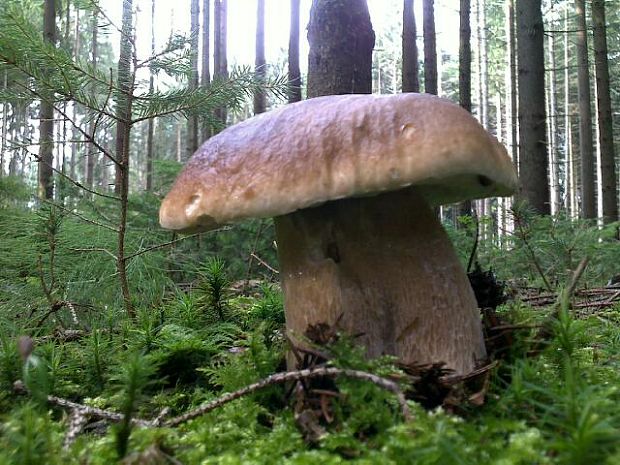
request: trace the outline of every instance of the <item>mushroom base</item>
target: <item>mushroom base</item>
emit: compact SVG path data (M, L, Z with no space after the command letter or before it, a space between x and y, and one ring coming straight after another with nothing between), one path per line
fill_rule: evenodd
M387 354L396 356L403 364L419 364L443 362L457 374L467 374L486 356L480 316L471 286L448 237L433 211L414 187L371 197L345 199L298 211L275 219L281 280L284 294L287 330L298 336L303 335L309 326L322 323L337 327L349 334L362 335L357 339L365 347L369 358Z

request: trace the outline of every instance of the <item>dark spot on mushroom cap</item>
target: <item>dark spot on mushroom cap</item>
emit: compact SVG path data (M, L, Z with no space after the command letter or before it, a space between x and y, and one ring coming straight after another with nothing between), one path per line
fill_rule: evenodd
M492 185L493 183L493 181L489 178L483 175L479 175L478 177L478 181L483 187L487 187Z

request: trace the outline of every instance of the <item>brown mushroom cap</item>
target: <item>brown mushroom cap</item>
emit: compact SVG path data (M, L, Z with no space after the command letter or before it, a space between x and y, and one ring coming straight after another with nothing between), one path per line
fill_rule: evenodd
M511 195L517 186L515 171L504 147L467 112L451 102L431 95L410 93L386 96L360 95L325 96L285 106L237 124L206 141L189 161L163 202L160 211L160 222L163 227L176 230L207 230L249 218L278 216L341 198L366 196L415 185L430 205L437 205L469 199Z

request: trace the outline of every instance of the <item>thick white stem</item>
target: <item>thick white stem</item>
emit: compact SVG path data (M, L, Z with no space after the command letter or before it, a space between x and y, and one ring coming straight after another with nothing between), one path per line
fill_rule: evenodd
M470 284L447 235L432 210L414 189L410 188L373 197L338 200L276 218L276 232L288 331L302 336L309 325L321 323L336 325L349 334L357 335L371 357L387 354L394 355L404 364L443 362L458 374L469 373L486 355L479 313Z

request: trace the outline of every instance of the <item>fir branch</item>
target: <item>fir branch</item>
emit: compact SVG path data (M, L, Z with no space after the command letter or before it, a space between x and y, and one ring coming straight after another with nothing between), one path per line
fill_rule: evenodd
M45 200L45 202L58 208L90 224L109 230L118 234L118 229L114 227L104 224L88 218L78 213L59 204L57 204L49 200Z
M126 261L151 251L161 249L192 238L199 237L204 232L199 232L201 233L197 233L179 238L168 242L159 244L142 249L134 253L125 256L124 259ZM217 230L211 232L214 232L223 230L225 229L219 229Z

